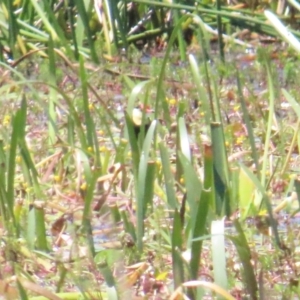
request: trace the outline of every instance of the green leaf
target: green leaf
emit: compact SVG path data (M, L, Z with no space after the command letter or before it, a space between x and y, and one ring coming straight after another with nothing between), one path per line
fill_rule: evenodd
M257 294L258 290L255 273L251 262L251 253L248 242L247 241L241 226L237 219L233 222L238 234L235 236L228 236L228 237L234 244L238 253L240 259L243 266L243 276L247 291L250 295L252 300L253 299L257 299Z
M174 288L176 288L181 285L184 281L183 263L182 254L181 256L182 246L182 226L180 218L180 215L177 210L175 210L174 215L173 225L172 238L172 268L173 272Z
M160 153L162 162L162 168L164 175L165 180L165 184L167 199L169 205L171 209L176 209L178 205L177 199L175 194L174 185L174 177L171 170L171 166L168 151L163 142L159 142Z

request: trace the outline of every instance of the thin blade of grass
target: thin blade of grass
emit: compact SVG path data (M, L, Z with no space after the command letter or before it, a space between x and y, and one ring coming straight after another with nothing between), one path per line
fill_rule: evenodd
M222 19L220 15L217 16L217 21L218 39L218 43L220 59L223 63L225 62L224 47L223 35L222 24ZM216 1L217 6L217 10L220 11L222 10L221 5L221 1L219 0Z
M94 192L98 177L99 177L100 173L98 172L94 172L91 179L89 180L86 194L84 198L84 207L82 220L82 224L84 231L87 236L87 242L89 246L89 249L93 257L95 256L95 248L93 238L92 228L91 221L91 205L94 198Z
M190 147L189 138L186 126L183 118L181 116L178 121L179 137L180 146L181 152L188 160L189 161L191 162L191 151Z
M48 102L48 116L49 120L48 124L49 138L49 142L52 146L55 142L57 131L57 124L56 119L55 104L57 101L57 93L54 89L50 88L50 96ZM53 51L54 46L52 38L50 37L48 46L49 66L49 81L52 85L56 85L56 71L55 54L54 49Z
M23 97L20 108L17 112L13 119L12 126L13 128L11 137L9 157L7 175L7 186L6 190L7 196L7 205L11 221L13 222L15 230L16 230L15 234L19 235L19 231L16 223L13 210L14 206L14 200L15 190L14 186L15 182L15 170L16 162L17 148L20 141L25 139L25 133L27 110L27 105L25 97Z
M195 220L195 214L197 213L198 201L199 201L202 190L202 184L199 180L198 175L193 167L192 163L181 153L179 151L178 155L184 171L184 180L186 189L187 197L187 202L190 206L191 218L194 222Z
M171 171L171 167L170 163L169 154L163 142L160 142L159 145L160 152L162 163L162 168L164 175L165 180L165 184L167 199L169 205L171 209L176 209L178 205L177 199L175 194L174 185L174 179L173 175Z
M269 21L274 27L284 40L299 53L300 51L300 43L296 37L294 36L292 32L288 30L286 26L276 17L277 16L270 11L266 10L265 9L264 13L266 17Z
M176 288L181 285L184 281L184 273L183 262L181 254L182 248L182 226L179 212L175 209L173 222L172 239L172 266L173 274L174 288Z
M83 24L85 32L85 37L86 37L88 42L92 60L96 63L100 62L99 61L98 56L97 56L92 35L89 24L89 20L87 12L85 8L85 4L83 0L74 0Z
M125 122L128 134L129 141L131 149L131 154L133 167L134 179L136 182L138 179L138 170L140 158L140 153L137 141L134 130L134 125L132 120L129 114L126 111L125 116Z
M197 238L204 236L206 229L207 216L211 203L213 200L214 190L213 185L213 165L212 150L210 146L205 146L204 153L204 179L203 188L200 195L199 193L200 200L197 208L195 208L196 214L192 220L191 220L194 225L192 228L193 232L192 233L193 241L192 239L190 268L191 272L191 279L197 279L199 270L202 247L203 240Z
M206 124L208 127L212 119L209 100L207 94L207 92L202 84L203 80L202 76L201 76L197 61L193 55L189 55L189 60L194 82L195 82L199 100L201 101L201 106L203 109Z
M143 248L144 223L145 211L145 203L147 196L145 193L147 181L146 182L148 170L149 157L151 146L152 141L156 127L157 121L152 121L144 141L142 152L140 158L139 165L137 182L135 182L136 187L137 205L137 246L140 252ZM152 200L147 199L148 202ZM149 183L153 185L153 182Z
M264 146L264 152L261 171L261 182L262 186L266 186L266 181L267 167L269 162L268 157L269 159L269 153L270 149L272 128L274 118L275 108L275 97L273 80L272 75L270 62L269 58L265 58L265 64L267 71L268 78L269 96L269 103L268 107L269 109L268 118L267 129Z
M252 156L253 159L255 164L258 176L260 179L260 168L258 156L256 148L253 130L251 123L249 114L244 97L243 93L242 92L242 88L239 73L237 68L236 71L236 77L237 81L238 93L240 101L243 114L243 118L246 126L249 140L251 148Z
M251 297L251 299L257 299L258 288L254 270L251 261L251 252L246 238L242 228L237 219L233 223L235 227L237 232L237 236L228 236L228 237L234 244L238 253L240 259L243 266L243 274L245 285L246 288Z
M49 32L52 37L53 40L56 41L59 39L59 38L56 31L53 27L49 20L45 14L44 10L42 9L37 0L31 0L31 2L35 9L37 13L41 19L48 32Z
M270 221L276 244L280 249L282 245L279 236L277 225L277 223L273 216L273 214L272 205L268 195L265 190L258 178L243 164L239 161L239 165L250 179L251 179L260 195L259 199L261 199L262 197L261 203L264 203L267 209L270 220ZM259 204L260 203L256 204L259 205Z
M164 58L163 59L160 69L161 70L159 76L157 83L157 92L155 102L155 107L154 118L158 120L159 106L160 101L162 104L163 112L163 116L166 123L167 128L170 128L171 122L171 120L169 112L168 105L165 99L165 94L163 86L164 86L164 79L167 63L169 59L172 48L173 45L177 37L178 33L181 29L182 23L190 16L184 15L186 16L181 17L174 28L168 43Z
M214 165L214 179L216 195L216 212L219 216L221 214L223 209L224 209L227 216L231 215L230 201L229 192L229 177L228 162L226 150L225 141L223 130L221 123L211 123L212 144L212 148Z
M46 230L45 223L46 225L44 208L43 207L39 207L35 206L34 209L36 222L35 223L36 229L35 227L36 237L36 248L39 250L48 252L49 250L46 237Z

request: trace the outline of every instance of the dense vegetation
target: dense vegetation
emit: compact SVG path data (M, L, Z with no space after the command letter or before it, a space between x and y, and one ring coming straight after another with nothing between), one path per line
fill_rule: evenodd
M0 125L0 223L1 232L0 293L7 299L295 299L300 295L298 279L299 271L299 172L300 123L298 54L300 50L297 13L300 5L292 0L285 6L280 2L248 1L241 3L179 1L175 3L143 0L132 1L50 0L3 0L0 4L0 92L2 121ZM143 110L140 127L137 133L132 111L136 105L153 108L150 115Z

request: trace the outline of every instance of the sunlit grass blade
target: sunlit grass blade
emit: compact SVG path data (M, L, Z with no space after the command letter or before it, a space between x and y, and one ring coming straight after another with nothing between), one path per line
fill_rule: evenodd
M282 88L282 92L287 101L288 101L297 115L298 119L300 119L300 105L296 100L287 90L283 89Z
M34 6L35 10L41 19L48 32L49 32L52 37L53 40L56 41L59 39L56 31L53 27L49 20L45 14L44 10L42 9L37 0L31 0L32 5Z
M245 288L246 288L251 297L251 299L257 299L258 288L255 274L251 261L251 252L246 238L242 228L238 220L235 220L234 223L235 229L236 227L237 235L235 236L228 236L228 237L234 244L238 253L241 262L243 266L243 275L245 284Z
M238 186L239 199L238 206L240 214L240 218L243 220L250 215L254 215L258 213L258 209L261 203L260 200L262 199L259 197L255 197L256 191L256 185L244 170L242 167L239 171ZM258 177L256 182L258 182Z
M299 53L300 51L300 43L298 39L294 36L292 32L288 30L286 26L276 17L277 16L270 11L266 10L265 11L264 13L266 17L271 23L284 40L291 46Z
M281 242L279 236L276 219L274 219L272 205L269 197L265 189L262 185L258 178L244 165L240 162L239 164L242 169L250 179L251 179L255 186L259 195L256 197L258 198L254 204L256 209L260 209L262 204L264 204L267 209L270 220L270 222L276 243L279 248L281 247Z
M27 109L27 105L25 97L22 100L20 109L17 112L13 119L12 125L13 129L11 137L10 146L9 158L7 174L7 186L6 190L7 196L7 205L9 213L10 219L14 225L14 230L16 230L15 234L19 236L19 230L15 221L14 212L13 214L14 205L15 187L14 189L15 180L14 182L15 176L15 169L16 163L17 149L19 142L25 139L25 132Z
M205 146L204 153L204 178L203 189L199 193L200 200L198 206L194 208L196 211L196 213L191 221L193 225L192 230L193 230L192 235L193 238L191 248L191 258L190 265L191 275L191 279L198 279L198 272L200 264L200 259L202 248L203 240L195 240L201 237L205 234L206 230L207 215L210 207L213 200L214 193L213 172L213 165L212 150L210 146Z
M275 108L275 93L274 86L271 69L271 64L269 58L265 58L265 65L267 70L267 74L269 91L269 102L268 109L269 107L268 118L267 129L264 146L264 152L261 171L261 182L262 186L266 186L266 179L267 169L269 162L268 157L269 159L269 155L271 140L272 127L274 118Z
M189 147L190 147L189 141L189 137L187 133L186 127L184 121L184 116L186 112L186 108L185 103L181 102L183 103L179 103L178 108L176 119L177 120L176 137L176 156L178 156L178 153L182 151L181 149L183 149L185 155L191 162L191 155ZM183 176L183 170L180 159L176 159L176 168L175 179L178 183L182 180ZM187 144L183 143L186 142Z
M228 288L227 275L226 268L226 264L225 241L224 236L225 232L224 219L217 221L213 221L211 225L211 242L212 256L214 275L214 282L225 290L229 289Z
M183 168L184 174L184 180L187 196L187 202L190 207L191 217L191 218L194 223L195 219L195 214L197 213L198 201L199 201L202 189L202 185L198 177L198 175L194 168L192 164L183 154L179 152L178 155L178 159L180 159L181 164Z
M35 215L36 223L35 221L36 231L36 248L39 250L44 251L48 251L48 246L46 237L45 216L44 208L36 206L35 208L34 206Z
M183 118L181 116L178 121L179 138L180 148L180 149L182 153L190 162L192 161L190 145L189 140L189 138L186 126Z
M203 83L203 79L200 73L200 72L197 61L193 55L189 55L189 60L193 77L193 81L196 83L196 87L199 99L201 101L201 105L203 108L206 126L207 125L208 127L212 119L212 113L210 107L209 98L208 100L207 92L202 83Z
M28 210L27 218L26 235L27 247L31 250L33 250L35 246L36 236L36 223L35 210L33 206L30 206Z
M200 288L208 290L215 293L219 296L220 299L231 300L236 300L236 298L231 295L228 291L220 287L216 284L211 282L202 280L203 281L197 280L193 280L195 281L189 281L184 283L174 291L170 298L171 300L184 299L192 299L185 297L185 296L182 291L182 287L192 289ZM195 299L203 299L199 297Z

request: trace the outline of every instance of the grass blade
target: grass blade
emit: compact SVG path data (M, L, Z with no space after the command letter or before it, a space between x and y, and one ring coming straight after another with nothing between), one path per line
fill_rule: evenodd
M136 187L137 207L137 246L140 252L143 248L144 225L145 209L145 200L148 196L145 194L146 188L148 170L149 156L151 148L151 145L155 130L157 121L153 121L150 126L144 141L142 152L140 158L139 165L137 182L135 182ZM153 180L150 184L154 184ZM150 202L150 199L146 200Z
M211 225L211 244L213 264L214 276L214 282L225 290L227 290L228 286L226 270L226 259L225 246L224 231L225 233L224 219L219 221L213 221Z
M174 185L174 179L173 175L171 171L171 166L169 156L167 149L163 143L162 141L161 143L159 143L160 152L162 163L162 168L164 175L165 180L165 184L167 199L169 205L171 209L176 209L178 205L177 199L175 194Z
M230 216L231 212L230 206L229 187L229 178L228 163L224 137L223 130L221 123L211 123L212 143L212 147L214 166L214 180L216 195L215 202L216 200L216 212L219 216L221 214L223 209L225 209L226 216Z
M207 216L212 200L214 194L213 181L213 165L212 152L211 147L205 145L204 158L204 182L202 191L201 191L199 204L196 210L195 220L190 220L194 223L192 237L193 237L191 249L191 258L190 265L191 275L191 279L198 279L198 272L200 263L200 259L203 241L197 238L204 236L206 229L206 222Z
M182 284L184 280L183 264L182 255L181 257L182 245L182 226L180 218L180 215L177 210L175 210L174 215L173 225L172 236L172 266L173 272L174 288L176 288Z
M258 288L254 271L251 261L251 252L247 241L241 226L238 220L234 220L234 225L237 231L237 235L235 236L228 236L228 237L234 244L238 253L240 259L243 266L243 275L246 288L251 297L251 299L257 299L257 296Z

